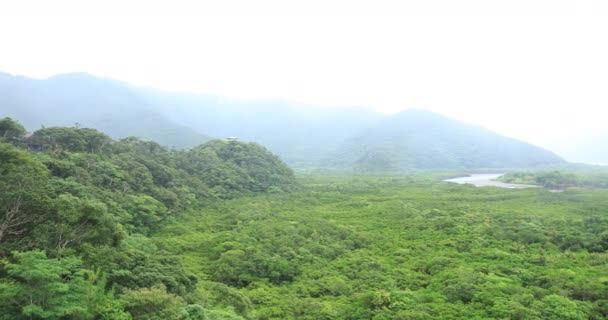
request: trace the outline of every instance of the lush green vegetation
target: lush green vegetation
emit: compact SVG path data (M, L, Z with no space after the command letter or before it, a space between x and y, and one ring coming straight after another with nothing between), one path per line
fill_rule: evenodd
M521 171L506 174L498 180L511 183L532 184L540 185L550 189L564 189L573 187L590 188L608 188L608 169L588 169L583 170L557 171L559 170L531 172Z
M214 140L189 150L174 150L132 137L116 141L95 129L55 127L43 128L28 136L21 124L5 117L0 124L0 319L577 319L605 319L608 315L608 189L571 188L557 194L541 188L520 190L476 187L439 182L446 172L424 172L402 176L301 174L297 184L293 172L272 154L258 144ZM545 179L571 175L552 172ZM601 175L586 173L587 177L602 180ZM534 180L546 174L533 174Z
M230 317L231 312L208 305L196 289L198 278L183 268L174 254L159 248L148 236L186 211L212 199L228 199L255 193L280 193L296 188L293 172L275 156L257 144L214 140L187 151L170 150L155 143L132 138L116 141L93 129L56 127L40 129L27 138L23 126L9 118L0 120L0 303L0 319L210 319Z
M216 304L232 306L244 317L260 319L604 319L608 314L608 190L571 190L561 193L552 193L543 189L516 190L495 188L481 188L437 182L421 177L385 178L343 177L307 177L303 191L286 195L259 196L225 201L189 213L184 219L166 227L154 237L160 247L181 257L187 270L198 275L202 282L198 289Z
M187 270L198 275L201 280L198 290L215 304L231 306L244 317L261 319L605 319L608 311L608 190L569 190L562 193L552 193L543 189L516 190L495 188L482 188L438 182L423 176L396 178L350 177L313 177L304 178L305 189L292 194L259 196L211 203L200 210L193 210L155 235L156 242L160 247L181 257Z

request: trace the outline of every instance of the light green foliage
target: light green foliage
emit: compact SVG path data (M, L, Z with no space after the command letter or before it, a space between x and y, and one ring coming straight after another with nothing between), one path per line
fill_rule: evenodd
M333 176L303 176L304 190L286 195L267 195L215 202L199 212L194 211L167 226L154 236L160 247L180 254L188 270L197 274L201 280L199 287L213 305L231 306L243 315L258 319L578 319L603 319L606 314L605 301L608 297L608 247L604 247L605 232L608 228L608 193L604 190L570 190L557 194L544 189L513 190L489 187L481 188L432 181L432 175L393 178Z
M93 275L89 272L79 268L81 261L75 257L69 257L61 259L49 259L43 251L30 251L28 252L13 252L15 262L9 262L4 266L8 275L0 284L3 293L0 302L5 315L13 314L14 319L57 319L61 318L72 319L93 317L95 310L103 305L107 299L103 286L103 282L95 280Z
M552 320L584 320L588 318L587 306L578 304L575 302L559 295L552 294L543 298L541 302L535 302L534 304L540 317L543 319Z
M21 143L24 138L26 133L26 129L22 125L16 121L8 117L0 119L0 142Z
M188 314L183 306L184 302L181 298L166 292L163 287L157 287L155 288L144 288L137 290L127 290L121 295L121 299L125 301L126 309L136 320L182 320L188 318Z

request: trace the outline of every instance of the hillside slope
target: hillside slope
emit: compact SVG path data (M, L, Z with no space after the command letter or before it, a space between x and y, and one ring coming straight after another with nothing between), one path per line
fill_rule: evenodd
M0 319L221 319L243 319L219 304L210 305L200 293L197 276L184 270L179 257L157 247L149 236L165 225L196 208L212 207L222 199L232 199L252 195L284 193L299 189L292 170L265 148L257 144L234 141L213 140L189 150L171 150L154 142L128 138L117 141L94 129L86 128L46 127L28 135L22 125L8 117L0 120L0 261Z
M383 120L379 124L357 134L325 160L324 165L331 167L350 168L375 171L390 171L417 168L421 169L440 168L497 168L528 167L565 162L560 157L546 150L518 140L502 136L480 127L465 124L428 111L414 109L402 112Z
M116 138L136 136L179 148L191 148L209 139L207 135L219 138L234 136L242 141L257 142L267 147L291 165L314 166L328 154L361 129L377 123L382 117L380 113L360 108L328 108L271 100L254 101L250 100L231 100L211 95L164 91L137 87L118 81L100 78L84 73L61 74L42 81L0 73L0 117L8 116L20 120L30 131L45 126L71 126L78 122L81 126L99 129Z
M156 90L145 90L142 95L164 115L176 122L195 129L215 137L224 137L235 136L240 140L257 142L265 146L277 154L290 165L305 167L316 166L325 157L359 131L380 121L383 115L374 111L356 107L326 108L319 106L300 104L277 100L233 100L200 94L169 93Z
M164 145L182 148L189 148L209 140L207 136L170 120L165 116L158 112L127 84L117 81L99 78L83 73L64 74L43 80L37 80L0 73L0 117L8 116L20 120L30 131L45 126L71 126L76 124L101 130L116 138L135 136L155 141Z

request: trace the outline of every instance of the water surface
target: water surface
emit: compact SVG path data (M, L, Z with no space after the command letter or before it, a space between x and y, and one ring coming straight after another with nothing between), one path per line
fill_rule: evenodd
M470 184L479 187L487 186L491 186L514 189L515 188L530 188L539 187L534 185L518 184L507 183L494 180L504 175L504 173L484 173L482 174L473 174L466 176L443 180L443 181L456 183L463 184Z

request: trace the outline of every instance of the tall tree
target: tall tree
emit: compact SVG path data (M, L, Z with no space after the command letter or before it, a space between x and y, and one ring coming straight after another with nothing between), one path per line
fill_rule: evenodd
M26 133L26 129L18 122L8 117L4 117L6 118L0 119L0 141L15 142L23 138Z
M46 194L47 170L41 163L37 161L28 153L6 143L0 143L0 245L12 237L20 237L26 234L30 230L29 226L41 218L47 211L45 204L46 200ZM1 246L0 248L0 255L2 253Z

